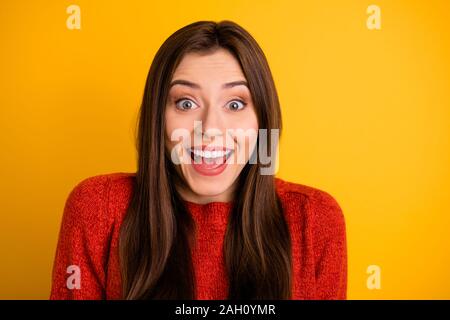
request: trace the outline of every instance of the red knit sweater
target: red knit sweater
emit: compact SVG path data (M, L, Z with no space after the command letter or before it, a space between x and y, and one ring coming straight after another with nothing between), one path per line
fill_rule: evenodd
M121 299L121 281L118 256L118 238L120 226L129 203L132 190L133 173L111 173L88 178L79 183L69 195L65 205L53 268L50 299ZM299 184L290 183L276 178L277 192L282 202L292 241L293 273L292 299L346 299L347 279L347 257L345 223L342 211L335 199L327 193L318 189ZM185 201L197 225L198 231L197 242L192 256L198 294L196 299L226 299L228 286L222 248L230 207L230 203L214 202L203 205ZM75 286L74 277L79 274L79 288ZM78 272L74 272L73 266L79 267Z

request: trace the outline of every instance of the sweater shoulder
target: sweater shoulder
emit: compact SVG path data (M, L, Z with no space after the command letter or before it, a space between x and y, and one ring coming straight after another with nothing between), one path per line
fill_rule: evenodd
M132 185L135 174L134 173L116 172L114 173L101 174L85 178L76 184L69 195L69 199L72 197L74 201L81 201L88 203L98 201L102 194L106 191L114 191L108 195L108 197L112 196L117 198L125 196L128 192Z
M116 172L114 173L101 174L85 178L76 184L71 191L66 201L65 208L65 212L70 212L78 219L87 223L92 223L102 221L106 223L111 223L116 217L119 209L124 209L129 203L133 183L134 173Z
M288 203L288 206L296 208L308 208L308 213L314 220L323 221L328 223L339 222L344 222L344 216L341 207L335 197L326 191L318 188L298 183L290 182L279 178L275 178L276 189L280 198L283 203Z

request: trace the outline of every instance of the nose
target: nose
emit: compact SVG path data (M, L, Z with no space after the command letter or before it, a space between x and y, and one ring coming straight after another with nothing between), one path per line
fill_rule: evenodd
M205 110L200 118L201 124L196 126L196 133L202 136L206 140L213 140L217 136L223 136L224 132L223 131L224 120L221 116L219 108L209 105Z

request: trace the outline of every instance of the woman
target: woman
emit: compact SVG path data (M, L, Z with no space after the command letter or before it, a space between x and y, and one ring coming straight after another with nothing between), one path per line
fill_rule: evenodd
M138 133L138 168L136 173L111 173L88 178L77 185L67 199L54 263L51 299L345 299L347 284L347 260L345 224L341 208L331 195L315 188L288 182L274 177L272 168L278 130L282 129L280 106L270 69L261 48L247 31L231 21L214 22L200 21L180 29L167 39L156 54L148 75L140 113ZM272 161L262 161L268 153Z

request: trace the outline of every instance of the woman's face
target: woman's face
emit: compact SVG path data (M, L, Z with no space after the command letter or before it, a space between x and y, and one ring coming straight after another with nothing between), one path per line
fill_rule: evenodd
M224 49L220 49L212 53L188 53L182 59L173 76L165 111L166 133L166 147L172 159L185 182L185 187L177 186L181 195L185 200L198 203L206 203L214 201L225 202L232 200L235 183L240 173L247 162L256 144L258 128L257 116L246 80L239 63L230 52Z

